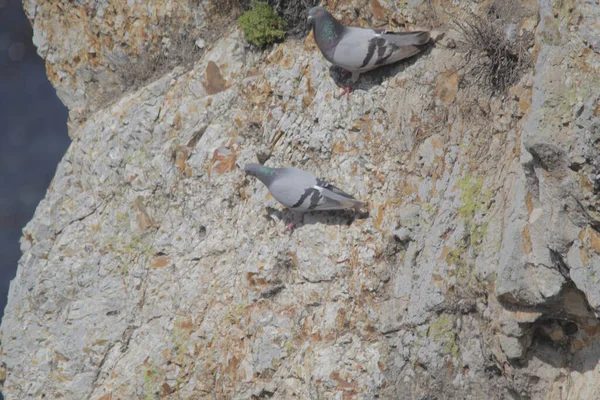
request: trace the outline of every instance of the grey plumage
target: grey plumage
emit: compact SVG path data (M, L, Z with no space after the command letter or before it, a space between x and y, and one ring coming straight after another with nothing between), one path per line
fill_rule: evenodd
M297 168L290 167L280 168L271 168L258 164L247 164L244 169L246 174L254 176L264 183L273 197L281 204L294 211L315 211L348 209L352 208L358 210L366 204L357 200L352 196L321 179L317 178L310 173Z
M393 32L355 27L347 27L338 22L324 7L315 7L309 10L308 20L312 22L315 41L325 58L332 63L352 73L352 83L359 79L360 73L410 57L420 52L430 40L430 33L426 31L402 32Z

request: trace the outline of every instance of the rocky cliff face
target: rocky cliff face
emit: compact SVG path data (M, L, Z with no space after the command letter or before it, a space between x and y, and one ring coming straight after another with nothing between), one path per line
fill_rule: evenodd
M313 398L469 398L530 399L597 398L600 351L600 224L598 144L600 140L600 6L595 0L522 2L518 10L498 11L498 3L449 5L444 2L336 1L328 6L346 21L380 27L435 28L447 35L418 57L364 77L351 97L336 99L338 89L311 36L285 41L262 53L249 48L235 25L215 25L215 6L203 1L178 2L25 0L40 54L46 59L49 77L71 112L72 143L21 242L23 252L2 325L3 392L7 399L46 398L84 399ZM258 160L272 166L294 165L311 171L369 202L370 216L357 218L345 213L308 214L291 237L282 232L287 215L259 182L246 179L238 166ZM450 21L493 12L494 5L502 23L522 35L533 34L532 65L504 95L470 83L469 67L478 54L469 54ZM165 58L187 45L178 28L192 26L207 46L189 71L180 66L133 91L132 74L161 51Z

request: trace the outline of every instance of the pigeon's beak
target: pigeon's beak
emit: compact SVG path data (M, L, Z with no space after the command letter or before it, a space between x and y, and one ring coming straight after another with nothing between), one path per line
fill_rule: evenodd
M311 15L310 14L307 18L307 22L308 24L312 24L314 17Z

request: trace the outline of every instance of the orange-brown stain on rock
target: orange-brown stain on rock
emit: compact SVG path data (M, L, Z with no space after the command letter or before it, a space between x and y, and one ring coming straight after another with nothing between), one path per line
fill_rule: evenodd
M55 68L55 65L49 62L46 62L45 64L48 77L51 83L55 84L59 82L60 81L58 77L58 75Z
M170 258L167 256L157 256L151 264L150 267L154 269L157 269L162 268L170 264Z
M437 273L433 273L432 276L432 283L437 287L443 287L444 280L442 276L441 275Z
M435 95L439 97L441 101L446 103L450 103L455 100L458 89L458 80L459 76L456 71L448 71L441 73L438 77L435 90L434 91Z
M587 228L589 233L590 241L590 245L591 247L596 253L600 255L600 235L596 230L591 228Z
M292 251L288 251L286 254L293 266L296 268L299 266L299 262L298 258L297 253Z
M374 221L374 225L377 230L380 230L383 219L384 218L386 205L384 204L383 204L378 207L378 211L376 219Z
M182 126L182 118L180 113L178 112L177 112L173 121L173 125L172 125L175 130L181 130ZM191 110L190 111L191 113Z
M340 308L337 313L335 320L336 324L336 329L339 331L343 330L344 327L346 322L346 311L344 308Z
M311 31L304 42L303 46L303 50L307 52L311 52L317 50L318 52L318 49L316 43L314 39L314 36L311 28Z
M284 55L283 51L283 47L279 47L269 55L266 60L269 63L273 64L277 64L282 60Z
M371 8L375 17L380 20L385 20L386 18L386 13L385 11L378 1L379 0L371 0Z
M423 125L422 119L412 110L411 111L411 115L410 120L411 126L415 127L419 127Z
M161 387L162 392L162 396L166 396L175 392L175 389L170 386L167 382L164 382L162 386Z
M218 148L213 152L213 156L211 162L214 167L215 172L219 175L234 170L236 167L235 163L237 156L235 150L231 150L227 148Z
M375 170L374 173L374 175L378 182L385 184L386 182L386 178L384 174L380 171L379 170Z
M340 141L334 144L332 148L332 153L334 154L343 153L347 151L345 146L344 142Z
M347 392L354 392L356 387L356 382L347 381L340 376L339 372L335 371L329 376L338 383L337 384L338 389L342 389L344 392L344 394L351 394Z
M260 104L265 103L268 98L272 93L272 89L268 82L262 77L256 84L252 86L248 92L248 94L253 103L257 105Z
M192 175L191 169L187 161L191 154L191 150L186 146L179 146L174 152L173 157L178 170L179 174L184 174L188 177Z
M582 187L587 190L592 191L594 187L594 185L592 181L591 181L589 177L583 174L579 174L579 180Z
M593 257L593 253L600 256L600 236L592 227L588 227L579 232L578 239L581 241L582 245L579 250L579 254L581 259L584 266L588 264L590 257Z
M581 324L581 326L589 336L595 336L598 332L600 329L600 325L591 325L587 324L583 323L585 324Z
M522 113L527 113L529 110L531 106L532 96L532 89L528 89L524 91L523 92L521 96L519 96L519 107Z
M319 342L323 340L323 338L320 331L312 332L312 331L307 335L310 340L314 342Z
M410 181L406 180L401 186L400 193L405 197L407 197L417 193L418 189L416 185Z
M205 81L202 83L206 91L211 95L221 92L227 88L227 84L226 80L222 77L220 69L218 65L213 61L209 61L205 73Z
M226 370L230 378L237 380L238 376L240 362L243 360L243 344L241 341L237 341L231 340L235 343L228 343L227 350L229 358L227 362Z
M129 183L131 183L139 176L136 172L136 174L131 175L129 179L128 178Z
M247 72L246 76L249 77L256 76L260 75L261 71L257 68L254 68Z
M374 139L372 135L372 122L371 118L368 114L364 114L355 123L351 128L352 131L358 132L362 132L363 139L366 143L370 143Z
M523 249L525 254L528 254L532 252L532 244L530 232L529 225L526 225L522 232L523 242Z
M292 64L292 58L290 57L285 57L283 61L283 66L287 68L289 68Z
M448 255L452 250L453 249L448 246L444 246L444 247L441 252L440 257L439 256L437 260L440 261L445 260L448 262L446 259ZM449 262L448 264L450 264Z
M308 107L312 101L314 97L315 93L315 89L313 87L312 80L310 76L309 70L308 66L303 69L303 74L306 78L307 86L307 92L306 90L307 95L304 96L302 100L303 100L303 105L304 107Z
M133 208L136 214L136 218L138 222L139 226L141 232L144 232L155 225L155 221L149 214L144 204L142 196L138 196L133 204Z
M570 341L573 351L578 351L582 349L587 345L586 341L578 339L572 339L571 342Z
M257 273L249 272L246 275L246 277L249 283L254 286L257 285L264 285L267 283L265 279L260 277L256 277Z
M529 214L531 214L533 210L533 198L531 194L529 193L528 193L525 199L525 203Z
M596 105L594 109L594 116L599 117L600 117L600 100L599 100Z
M187 317L187 318L180 320L175 323L175 327L184 331L189 334L192 332L193 328L193 322L191 317Z

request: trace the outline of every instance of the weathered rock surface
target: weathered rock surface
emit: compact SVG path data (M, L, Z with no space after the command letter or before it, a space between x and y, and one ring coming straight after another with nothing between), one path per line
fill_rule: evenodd
M443 44L461 39L449 28L449 14L427 2L338 2L337 11L351 21L356 7L369 5L369 24L404 23L407 28L426 27L448 30L446 38L417 58L364 78L350 98L335 99L338 89L312 39L286 41L261 54L249 48L234 27L218 40L208 42L204 54L188 73L180 68L94 112L86 103L97 87L78 72L91 68L89 28L109 43L131 43L135 26L161 37L143 21L167 13L169 2L126 2L141 15L120 23L124 2L25 2L50 76L78 123L71 125L73 141L32 221L24 229L21 260L2 325L3 393L7 399L44 398L92 399L305 398L412 398L583 399L600 397L599 332L600 221L599 212L600 59L591 42L600 34L600 7L595 1L525 2L535 13L510 23L535 33L534 66L505 97L464 85L465 50ZM262 184L246 179L238 165L259 160L273 166L296 165L326 178L369 202L370 217L356 219L345 213L308 214L293 236L285 235L282 219L288 218ZM206 14L191 1L189 18L201 25ZM472 3L446 10L464 16L467 10L486 11ZM95 59L103 60L112 45L97 45ZM84 120L78 109L89 107Z

